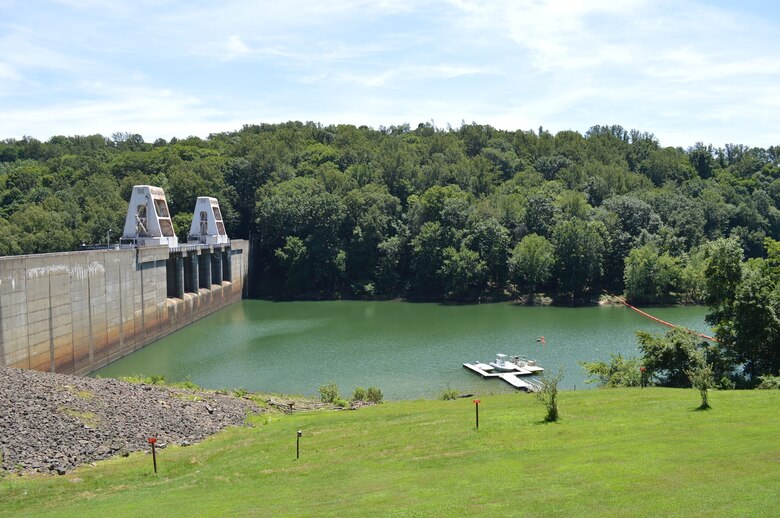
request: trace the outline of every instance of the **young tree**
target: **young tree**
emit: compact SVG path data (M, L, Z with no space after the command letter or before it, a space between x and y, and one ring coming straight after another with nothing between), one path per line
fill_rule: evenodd
M558 375L543 375L541 379L541 389L536 393L536 397L545 407L547 412L544 421L549 422L553 422L557 421L559 417L558 406L558 385L563 377L563 372L559 371Z
M707 410L711 408L708 402L708 389L714 388L714 378L712 366L706 360L703 354L697 354L695 364L690 368L685 371L693 387L700 391L701 401L701 405L697 408L700 410Z

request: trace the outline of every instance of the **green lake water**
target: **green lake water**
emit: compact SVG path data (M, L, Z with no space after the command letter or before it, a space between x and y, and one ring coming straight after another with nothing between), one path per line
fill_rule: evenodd
M464 362L493 361L497 352L534 358L551 372L564 371L563 388L579 390L590 387L578 362L608 359L611 352L637 357L636 329L662 333L669 329L621 306L574 308L520 306L503 303L457 306L390 301L376 302L348 301L303 302L279 302L245 300L228 307L99 370L93 374L111 377L139 374L163 374L169 382L188 379L205 388L244 388L255 391L315 396L320 385L334 380L345 396L356 386L379 386L387 399L435 398L448 387L461 393L490 394L515 390L499 379L483 379L462 367ZM661 319L702 332L710 331L704 320L706 307L654 307L647 311ZM536 340L544 335L545 346Z

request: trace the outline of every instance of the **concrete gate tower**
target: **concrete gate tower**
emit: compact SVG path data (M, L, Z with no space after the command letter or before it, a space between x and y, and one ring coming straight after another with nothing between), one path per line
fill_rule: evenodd
M195 207L191 226L188 238L188 243L195 243L211 245L222 244L228 244L230 241L226 233L221 213L217 199L212 197L198 197Z
M133 188L123 233L119 245L128 246L145 246L164 245L174 248L178 246L178 239L174 231L164 191L162 188L146 185L137 185Z

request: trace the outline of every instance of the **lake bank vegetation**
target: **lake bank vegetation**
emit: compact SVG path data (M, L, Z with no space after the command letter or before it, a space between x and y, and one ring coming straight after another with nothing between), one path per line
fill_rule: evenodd
M605 292L625 295L635 303L707 302L706 270L712 241L731 236L746 258L767 258L766 238L780 238L780 149L728 144L721 148L696 143L686 149L663 146L652 134L615 126L594 126L583 135L574 131L506 131L475 123L443 129L427 124L373 128L293 122L245 126L238 131L148 143L138 135L53 137L44 143L32 138L0 141L0 255L74 250L79 244L118 239L133 184L153 184L165 188L178 233L186 237L194 203L199 194L218 197L230 236L253 239L256 261L253 290L256 295L280 298L396 298L457 301L536 299L535 293L547 293L559 304L589 303ZM751 273L754 284L766 278Z
M596 383L607 387L639 385L640 368L648 383L671 387L686 387L704 385L720 388L776 388L780 367L780 282L780 243L769 238L765 239L766 257L743 259L744 250L737 238L719 238L707 244L703 256L703 299L710 306L706 319L715 331L715 340L708 340L703 336L685 329L674 329L663 335L655 335L645 332L637 332L641 359L636 359L613 355L609 361L586 363L582 365Z

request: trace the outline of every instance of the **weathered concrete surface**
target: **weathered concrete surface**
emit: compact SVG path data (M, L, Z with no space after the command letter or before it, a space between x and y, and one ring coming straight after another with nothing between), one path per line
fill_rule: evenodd
M84 374L103 366L241 298L248 269L248 242L234 239L227 250L217 246L197 252L177 252L173 261L167 261L173 254L166 246L124 250L107 250L10 257L0 257L0 366L14 367L70 374ZM187 273L201 281L196 293L182 292L184 260L199 265L191 256L199 257L205 271ZM230 275L230 279L220 281L211 269L212 258L221 265L220 254L228 254L230 267L213 269ZM168 298L168 267L172 264L176 269L174 277L180 298ZM189 288L196 283L192 278L187 284Z

